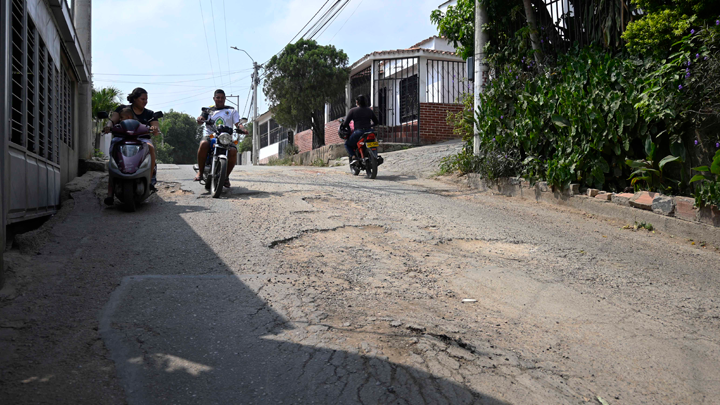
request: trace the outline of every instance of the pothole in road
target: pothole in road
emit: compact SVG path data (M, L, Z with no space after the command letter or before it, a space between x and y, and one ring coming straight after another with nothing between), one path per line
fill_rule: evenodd
M528 244L518 243L512 243L496 241L490 241L475 239L453 239L441 241L437 246L439 251L453 252L464 251L473 254L500 256L508 258L519 257L525 258L531 255L534 246Z
M161 181L157 183L156 187L158 191L158 195L171 194L177 195L181 195L194 194L194 192L190 190L186 190L181 188L181 183L177 182L163 182Z

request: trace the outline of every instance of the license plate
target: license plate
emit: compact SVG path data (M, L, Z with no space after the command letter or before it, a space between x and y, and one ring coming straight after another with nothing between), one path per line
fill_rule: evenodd
M379 145L379 143L377 142L367 142L366 145L368 147L378 147Z

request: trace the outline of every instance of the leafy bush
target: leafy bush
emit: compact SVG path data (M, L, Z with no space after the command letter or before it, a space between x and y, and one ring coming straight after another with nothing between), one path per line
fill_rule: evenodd
M295 155L299 153L299 148L297 145L291 144L288 143L285 147L284 150L284 155L287 156L291 156Z
M715 154L714 158L710 167L706 166L703 166L692 169L699 172L709 172L709 175L701 174L696 175L689 181L692 182L701 181L701 182L695 193L695 205L699 207L704 207L709 205L713 205L720 208L720 149Z
M283 158L281 159L277 157L273 156L268 159L268 163L266 163L270 166L288 166L292 164L292 159L289 157Z

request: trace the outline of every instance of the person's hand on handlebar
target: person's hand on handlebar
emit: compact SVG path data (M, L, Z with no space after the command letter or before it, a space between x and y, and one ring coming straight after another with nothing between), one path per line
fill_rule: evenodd
M196 122L201 125L201 124L205 123L207 119L205 117L201 116L197 118Z

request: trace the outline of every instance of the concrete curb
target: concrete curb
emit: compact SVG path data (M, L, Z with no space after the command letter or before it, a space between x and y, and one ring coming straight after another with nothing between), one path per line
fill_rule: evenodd
M549 187L543 182L539 182L533 185L521 178L509 178L499 179L495 184L490 184L476 174L467 174L467 185L482 192L490 191L510 197L517 197L555 205L571 207L591 214L619 220L632 224L645 222L652 225L656 230L672 235L709 243L715 246L720 246L720 228L704 223L685 220L656 213L652 211L636 208L626 204L623 197L618 198L608 194L598 194L595 198L585 195L574 195L571 189L562 193ZM695 221L700 221L700 211ZM615 198L616 202L611 202L609 197Z

